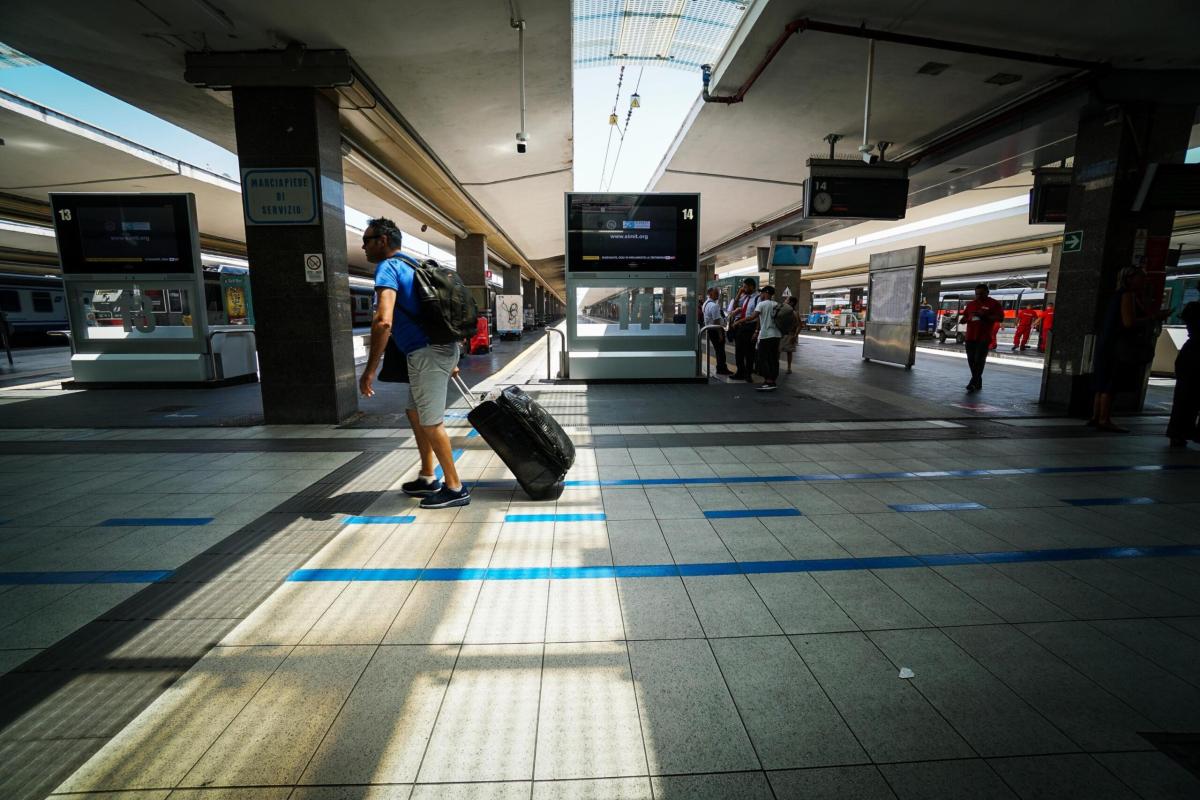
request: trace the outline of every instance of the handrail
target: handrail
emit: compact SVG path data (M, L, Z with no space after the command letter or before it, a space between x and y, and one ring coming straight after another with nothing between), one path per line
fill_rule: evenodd
M548 324L545 329L547 332L546 340L547 344L547 380L553 380L551 362L552 364L551 353L551 346L550 344L551 338L548 333L558 333L562 338L562 352L567 352L566 336L564 332L556 328L550 327Z
M67 339L72 356L76 353L75 349L73 335L72 331L68 330L59 330L57 331L47 331L47 335L54 336L62 336Z
M711 329L719 329L724 330L724 326L717 324L711 324L701 327L698 332L697 345L697 361L699 362L701 341L699 337L703 336L705 341L705 373L706 377L711 377L711 340L704 333ZM699 363L697 364L697 372L699 372Z
M219 380L216 353L212 346L214 337L218 335L254 335L254 329L235 329L233 330L219 330L211 331L207 334L206 343L212 372L213 380Z

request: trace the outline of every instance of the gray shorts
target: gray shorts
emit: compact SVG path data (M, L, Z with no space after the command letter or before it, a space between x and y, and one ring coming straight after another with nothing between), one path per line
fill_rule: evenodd
M448 384L451 371L457 366L459 359L459 344L429 345L407 355L410 378L410 394L407 409L416 411L421 425L434 426L443 422L447 403Z

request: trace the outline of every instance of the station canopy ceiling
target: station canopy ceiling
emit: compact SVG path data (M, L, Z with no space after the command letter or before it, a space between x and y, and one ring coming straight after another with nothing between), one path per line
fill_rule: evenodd
M767 0L574 0L574 63L577 68L601 67L615 65L651 66L698 71L701 65L711 63L720 55L730 34L750 4Z
M523 0L515 5L525 21L528 153L517 155L515 136L520 126L518 34L510 25L510 5L499 0L442 0L436 3L381 4L364 0L318 3L259 0L253 3L183 0L113 4L63 0L57 3L7 4L2 37L12 47L104 91L236 152L230 93L197 89L184 81L184 59L187 52L281 49L296 41L311 49L344 49L431 152L430 164L388 163L394 173L418 180L417 170L442 169L451 178L447 191L474 204L475 212L500 239L496 250L535 267L562 254L562 194L571 189L571 7L562 0ZM363 110L343 107L344 120ZM387 142L369 142L365 145L387 151ZM434 206L444 207L443 197L428 197ZM369 215L377 210L368 204L358 207Z
M34 231L19 225L0 230L0 258L19 261L22 253L57 255L46 206L51 192L134 192L193 193L196 197L198 225L206 252L243 258L245 235L239 182L171 157L23 98L0 91L0 132L5 142L0 161L0 194L11 199L0 204L8 219L34 223ZM407 230L416 230L421 224L398 208L382 205L359 185L347 184L345 193L348 206L376 204L377 213L388 214ZM349 271L368 276L372 270L359 247L361 231L350 226L345 234ZM453 248L453 241L431 231L424 236L437 246ZM8 208L14 201L29 201L18 208Z
M837 155L857 158L862 139L868 40L808 30L788 39L745 94L743 102L727 105L698 100L650 184L654 191L702 193L701 250L718 265L747 257L774 232L819 236L843 225L797 221L809 156L828 157L827 134L841 134ZM1137 68L1195 68L1200 66L1200 18L1192 1L1096 4L1090 0L965 3L960 0L927 0L902 4L872 0L775 0L750 5L714 71L712 95L732 95L749 80L790 22L805 18L831 23ZM1079 75L1079 69L882 42L876 44L869 140L891 142L887 160L918 153L949 138L961 128ZM1078 112L1085 98L1083 91L1044 111L1013 116L989 135L918 161L911 171L910 207L1003 179L1072 155Z

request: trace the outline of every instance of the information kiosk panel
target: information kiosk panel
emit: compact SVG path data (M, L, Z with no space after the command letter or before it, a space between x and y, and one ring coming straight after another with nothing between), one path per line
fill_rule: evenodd
M243 377L252 378L255 370L253 331L249 326L220 325L233 320L234 309L226 317L209 322L217 303L206 300L193 194L129 194L55 193L51 200L74 347L71 363L75 380L81 384L156 383L201 383Z
M570 377L586 379L641 379L690 378L696 375L699 208L699 194L603 194L575 193L566 195L566 271L568 300L567 329Z
M193 275L198 261L192 235L194 224L189 195L173 194L55 194L53 198L56 228L63 272L68 275Z
M594 273L665 272L695 272L697 267L699 196L694 194L568 194L567 229L568 271Z

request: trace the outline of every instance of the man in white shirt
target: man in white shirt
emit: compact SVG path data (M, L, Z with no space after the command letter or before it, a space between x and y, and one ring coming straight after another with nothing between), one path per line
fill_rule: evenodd
M775 323L779 304L773 299L775 291L771 285L764 285L760 291L760 299L753 314L745 322L751 326L756 319L758 325L757 365L759 373L764 377L764 383L756 390L765 392L775 390L779 369L779 348L782 332Z
M712 348L716 353L718 375L729 375L725 347L724 330L718 327L705 331ZM721 325L724 317L719 300L719 291L716 287L708 289L708 298L703 307L703 326Z
M754 368L754 334L756 325L750 320L759 302L760 295L755 290L755 279L746 277L738 295L731 301L729 309L729 331L734 340L735 350L735 373L731 379L751 381Z

